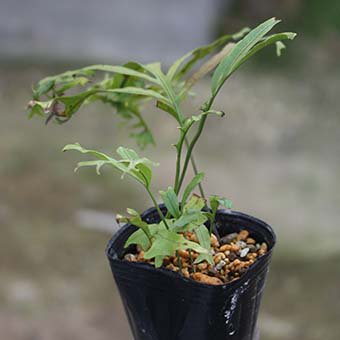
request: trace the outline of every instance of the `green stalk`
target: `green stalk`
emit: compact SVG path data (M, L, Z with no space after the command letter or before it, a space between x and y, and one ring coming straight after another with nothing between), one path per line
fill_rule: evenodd
M193 149L202 132L207 116L205 116L201 119L198 130L196 134L193 139L189 145L186 156L182 171L179 182L178 187L178 192L179 192L184 180L187 169L191 156Z
M177 153L176 166L176 173L175 177L174 190L177 195L179 192L178 188L179 184L181 168L181 157L183 144L185 136L184 132L181 129L181 136L179 142L176 146Z
M169 227L167 223L164 215L158 205L156 200L154 196L148 187L145 187L155 207L160 217L167 229L169 229Z
M207 115L206 115L202 117L202 118L199 125L198 130L196 134L193 139L189 145L183 167L182 174L181 174L178 186L178 192L179 192L184 180L189 162L191 158L194 147L200 136L203 130L207 117ZM205 106L204 108L204 112L209 111L212 105L215 98L215 96L213 96Z
M198 170L195 159L193 153L192 153L190 157L191 164L194 172L195 177L197 175L199 171ZM198 187L201 195L205 200L205 195L204 190L201 182L200 184L199 182ZM186 137L185 140L186 145L187 149L189 147L189 143Z

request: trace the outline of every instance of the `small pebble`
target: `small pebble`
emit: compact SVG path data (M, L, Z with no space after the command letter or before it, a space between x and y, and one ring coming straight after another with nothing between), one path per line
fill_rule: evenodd
M238 256L234 253L230 253L230 255L228 257L231 262L235 260L237 257Z
M247 244L252 244L253 245L257 242L252 238L247 238L246 241Z
M223 237L222 237L220 241L221 245L228 244L232 243L231 242L237 238L238 234L236 233L232 233L227 235Z
M258 242L253 238L249 237L249 233L246 229L236 233L231 233L223 237L219 243L215 235L211 235L211 254L215 264L210 264L206 261L196 264L193 263L199 255L196 251L191 251L191 257L188 250L180 250L179 253L181 261L181 271L178 265L178 260L176 256L168 256L163 259L163 267L179 273L185 277L201 282L213 285L227 283L231 282L240 278L245 271L261 256L268 252L268 245L264 242ZM144 259L144 251L138 248L136 254L127 253L123 258L128 261L147 262L153 264L153 260ZM194 242L198 242L196 235L192 232L186 232L182 234L188 239Z
M246 242L242 241L237 241L236 244L238 246L242 249L246 247L247 247L247 246Z
M266 243L262 243L260 248L266 251L268 250L268 247Z
M208 264L207 262L203 262L201 263L200 263L197 265L198 269L202 271L207 269L208 268Z
M217 237L213 234L211 234L210 241L211 241L211 245L214 247L219 247L220 244L219 243Z
M251 244L246 247L248 247L250 252L253 253L255 253L257 251L256 246L255 246Z
M216 277L211 277L207 275L200 273L196 273L192 274L193 279L200 282L213 285L218 285L223 284L223 281Z
M226 264L227 263L223 260L221 260L215 267L217 271L220 271Z
M237 238L240 240L246 240L248 238L249 234L250 233L246 230L241 230L239 233Z
M208 274L212 276L214 276L218 275L218 272L215 267L210 267L208 271Z
M136 256L133 254L129 253L125 255L124 258L126 260L132 262L136 262L137 260Z
M248 253L249 252L249 248L245 248L241 250L240 255L241 258L245 257Z

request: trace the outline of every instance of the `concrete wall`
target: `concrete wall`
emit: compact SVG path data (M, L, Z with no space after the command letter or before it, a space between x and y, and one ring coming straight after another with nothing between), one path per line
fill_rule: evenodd
M0 58L12 58L59 60L93 60L108 61L115 59L137 58L143 61L152 61L158 59L170 61L196 46L206 43L213 38L218 19L218 13L221 8L220 0L100 0L93 1L84 0L2 0L0 6Z

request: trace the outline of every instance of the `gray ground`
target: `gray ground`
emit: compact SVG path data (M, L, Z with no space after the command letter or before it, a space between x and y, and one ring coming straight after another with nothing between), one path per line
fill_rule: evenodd
M340 153L339 78L337 72L319 73L304 72L300 74L250 73L243 71L225 87L216 107L227 111L227 117L223 119L211 118L196 153L199 166L208 174L204 185L210 193L223 194L233 199L235 209L258 216L273 225L279 236L279 240L261 311L262 340L338 340L340 336L340 270L339 185ZM63 127L51 125L45 128L40 120L26 121L23 109L30 96L29 89L33 81L51 73L51 69L24 67L18 70L3 66L0 70L0 223L1 227L0 248L0 339L11 340L132 339L103 252L109 234L82 228L75 217L80 208L106 212L122 212L126 206L142 210L151 205L143 191L128 181L124 183L107 171L101 178L86 169L75 176L72 170L79 155L60 153L62 145L77 141L87 146L114 150L118 144L126 144L127 139L117 120L105 106L93 106ZM154 188L163 188L171 184L173 173L173 155L170 143L174 142L174 124L161 113L151 109L146 115L160 141L156 150L150 149L145 153L162 164L155 175ZM194 106L187 106L187 112L195 112L208 89L208 83L198 85Z

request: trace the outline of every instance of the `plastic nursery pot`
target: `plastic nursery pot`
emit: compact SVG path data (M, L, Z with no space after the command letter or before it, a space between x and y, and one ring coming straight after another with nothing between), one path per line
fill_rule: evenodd
M124 225L111 239L106 250L114 278L119 290L135 340L225 340L229 339L238 340L253 340L255 331L258 312L266 276L276 237L271 227L264 222L253 217L239 212L219 210L216 217L216 225L221 236L244 229L248 230L251 236L259 242L265 242L269 245L268 252L257 260L243 275L240 279L220 286L214 286L201 283L183 277L179 274L163 268L157 269L146 263L129 262L121 259L125 253L134 249L124 249L124 244L129 235L137 229L129 224ZM154 208L148 210L142 215L144 220L148 222L158 222L159 218Z

